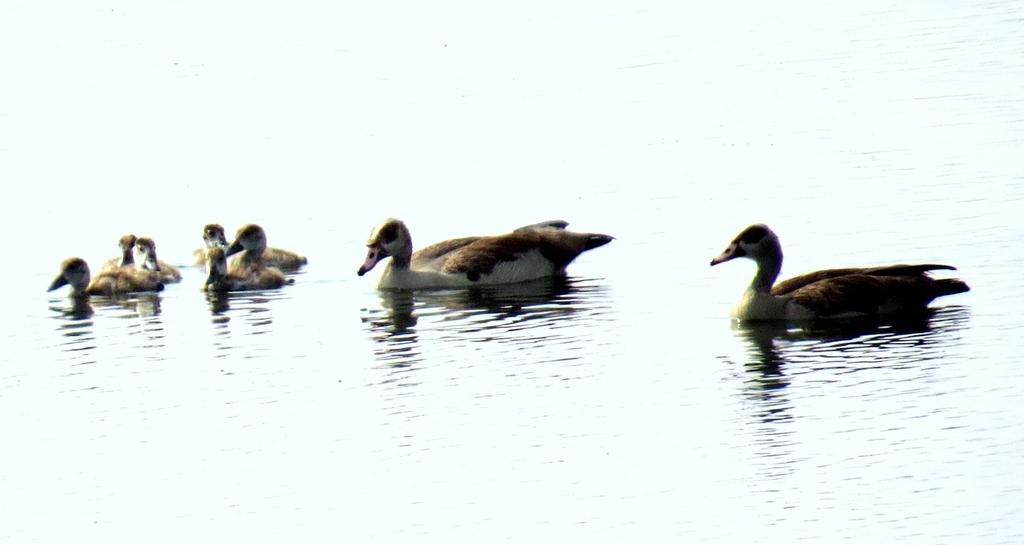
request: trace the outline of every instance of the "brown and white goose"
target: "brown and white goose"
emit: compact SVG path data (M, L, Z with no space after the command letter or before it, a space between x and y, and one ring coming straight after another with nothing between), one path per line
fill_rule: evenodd
M826 269L792 278L775 285L775 281L781 269L783 255L778 236L764 224L755 224L742 231L719 256L710 261L712 266L740 257L749 258L757 264L757 274L731 315L738 320L812 320L856 317L906 312L923 311L934 298L970 291L968 285L959 279L934 279L927 272L935 270L956 270L952 266L936 264L897 265L863 268Z
M392 258L379 279L378 288L410 288L459 287L489 284L515 283L564 274L567 266L583 252L608 244L614 237L601 234L571 232L566 230L567 223L562 221L545 222L524 227L505 235L467 237L440 242L414 252L409 230L401 220L389 219L372 231L367 243L368 251L366 259L357 272L360 277L385 258Z
M70 295L74 297L80 297L88 295L100 295L113 296L136 292L162 291L163 285L152 271L142 271L127 267L112 269L100 272L95 278L91 278L90 270L84 259L73 257L62 262L61 269L58 275L52 282L47 291L53 291L65 285L71 285Z
M226 256L231 256L239 252L245 252L237 262L232 262L230 269L234 271L252 267L258 265L275 268L288 272L296 271L307 263L307 258L290 251L277 248L268 248L265 231L257 224L248 224L239 229L233 242L226 251Z
M141 237L137 239L136 245L142 258L142 270L158 272L158 277L162 283L172 283L181 281L181 274L176 267L165 262L157 258L155 243L151 238L145 237Z
M226 248L228 244L226 237L224 228L218 224L207 224L203 230L203 235L204 247L193 251L196 265L207 265L207 250L213 248Z
M118 244L121 251L121 256L109 259L104 264L101 270L109 270L124 267L135 268L134 255L134 249L137 240L134 234L125 234L119 240Z
M276 268L259 266L247 269L242 272L235 272L229 271L224 248L214 247L207 250L207 257L208 277L202 289L212 292L220 292L271 289L278 288L295 281L286 277L282 272Z

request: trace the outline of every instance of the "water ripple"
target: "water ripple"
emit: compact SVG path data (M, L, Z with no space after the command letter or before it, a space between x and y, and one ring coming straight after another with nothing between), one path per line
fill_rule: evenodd
M592 326L592 318L608 312L607 287L590 279L562 278L504 286L490 286L464 290L387 290L380 293L381 307L364 309L362 320L376 346L374 353L382 368L391 370L383 382L401 384L415 383L415 372L427 352L452 365L469 368L485 363L509 367L546 365L571 366L588 352L578 349L581 342L579 329Z

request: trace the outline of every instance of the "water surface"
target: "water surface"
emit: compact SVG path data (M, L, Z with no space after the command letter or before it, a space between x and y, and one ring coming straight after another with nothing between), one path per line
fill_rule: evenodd
M124 2L4 5L0 22L8 78L0 102L0 174L15 190L0 206L8 253L0 367L0 543L100 542L583 541L1017 543L1024 539L1021 321L1024 176L1019 157L1024 138L1022 9L998 0L970 6L929 2L691 6L654 2L613 5L531 3L501 8L455 3L377 7L311 2L232 9L193 2L151 7ZM769 223L787 252L782 277L824 267L910 262L952 263L973 291L938 301L932 313L904 320L813 328L735 326L726 316L753 273L752 263L707 266L736 233L755 221ZM580 257L564 280L476 290L377 291L376 272L356 277L370 227L389 216L405 219L417 245L562 217L578 230L608 233L617 240ZM212 297L199 291L205 273L189 264L204 223L263 224L272 244L306 253L311 264L282 289ZM78 303L45 289L65 256L80 255L98 267L125 231L156 238L161 258L183 266L184 280L160 293Z

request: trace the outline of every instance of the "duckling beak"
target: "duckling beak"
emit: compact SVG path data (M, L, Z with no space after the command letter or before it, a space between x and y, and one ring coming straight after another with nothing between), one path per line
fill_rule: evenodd
M713 266L720 264L738 257L742 257L746 255L743 249L737 244L732 244L725 249L722 253L711 261L710 265Z
M227 249L225 252L225 257L228 257L232 255L240 252L245 249L237 238Z
M379 261L388 255L380 248L376 246L369 246L366 259L363 265L357 271L358 276L362 276L376 265Z
M53 291L69 283L63 274L56 277L51 284L47 290L49 292Z

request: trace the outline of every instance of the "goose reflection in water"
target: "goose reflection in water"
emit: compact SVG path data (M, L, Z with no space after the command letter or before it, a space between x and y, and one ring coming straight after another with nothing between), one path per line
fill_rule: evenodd
M92 317L96 310L106 311L126 310L131 313L121 317L149 317L158 316L161 311L161 298L159 294L154 292L140 292L109 297L105 296L71 296L65 299L51 300L50 310L59 313L66 318L79 320Z
M534 342L538 339L522 335L523 331L548 325L556 320L589 310L603 311L604 307L595 304L593 300L603 294L604 288L584 279L558 277L522 283L455 289L425 290L381 290L381 309L365 309L362 321L368 325L372 338L385 346L377 353L378 357L392 365L407 365L419 360L417 325L422 318L436 322L434 330L442 335L455 331L463 341L466 334L484 333L490 341L506 337ZM544 336L552 336L551 331L545 328Z
M918 313L883 318L875 317L832 323L815 323L797 327L792 324L778 323L733 323L737 335L747 341L752 358L747 367L765 377L783 375L785 366L796 364L810 364L811 368L839 368L851 370L889 366L906 366L908 358L919 361L937 356L927 349L957 340L950 332L963 328L969 316L968 308L960 306L949 306L939 309L931 309Z
M94 311L89 296L73 296L65 299L61 299L59 303L64 303L59 306L57 301L51 301L50 310L57 313L61 314L64 318L72 320L83 320L92 317Z
M77 363L94 363L95 359L88 354L96 349L95 321L91 319L93 311L88 297L67 299L72 307L63 307L51 306L50 309L60 314L54 317L60 321L56 329L61 336L60 347L61 351L73 355L72 359L81 360Z
M280 291L203 292L210 309L213 338L212 345L216 351L214 357L223 358L241 350L251 358L267 351L266 344L272 341L272 337L258 343L255 336L264 336L274 331L274 322L272 308L275 301L289 297ZM234 339L234 333L238 332L237 327L246 328L241 331L247 337ZM232 324L237 324L240 319L243 326L235 326L235 331L232 330Z
M94 300L94 304L101 306L120 307L127 310L133 311L136 316L143 317L154 317L160 315L161 311L161 297L157 293L149 292L144 292L125 297L120 297L107 300Z
M940 360L946 346L957 341L956 331L964 328L969 315L965 307L952 306L891 320L876 319L800 327L778 323L734 323L735 336L745 341L747 358L743 366L744 374L738 394L746 409L742 429L747 433L754 450L750 463L760 477L755 482L765 483L764 495L775 496L779 487L778 481L796 472L800 464L801 441L807 440L796 435L795 421L806 417L805 411L796 410L794 400L818 393L827 396L841 394L846 386L859 387L865 380L889 381L893 378L875 373L864 375L866 371L882 369L911 371L915 382L930 369L930 360ZM858 373L855 378L846 378L850 373Z
M99 312L100 316L133 319L127 323L127 328L140 334L141 346L145 348L162 347L163 329L159 319L161 298L157 293L142 292L111 297L101 296L70 297L50 301L50 310L54 312L59 324L56 330L63 338L60 344L62 351L68 353L71 360L78 364L96 363L93 353L97 346L94 315Z
M795 327L781 323L733 323L736 336L746 341L748 358L744 366L748 378L744 381L746 398L757 401L756 418L765 424L789 419L787 412L791 405L783 391L790 387L793 377L807 373L828 372L838 375L879 368L904 369L919 369L925 361L942 357L941 347L958 339L952 333L965 327L969 314L967 307L951 306L893 319L864 319L840 323L816 324L806 327Z
M271 304L274 300L282 298L276 290L268 290L266 291L222 292L204 292L212 315L216 317L227 314L232 311L243 311L249 315L260 315L270 312ZM272 323L268 315L267 320L258 320L258 323Z

